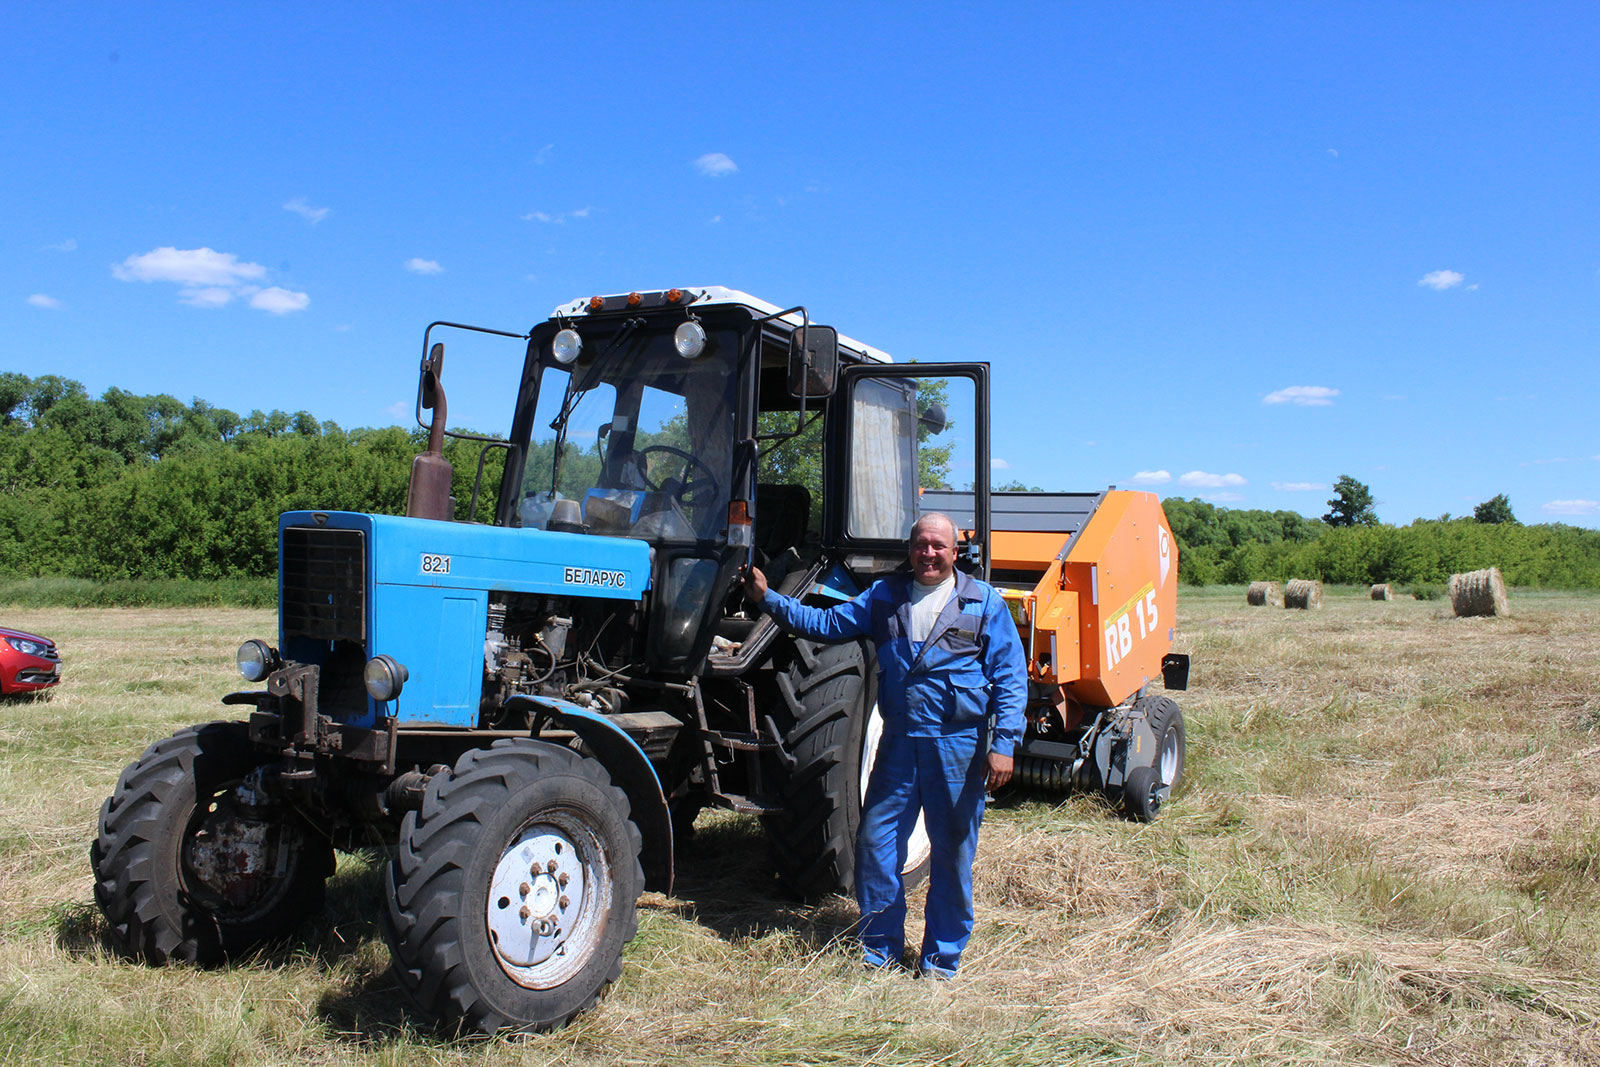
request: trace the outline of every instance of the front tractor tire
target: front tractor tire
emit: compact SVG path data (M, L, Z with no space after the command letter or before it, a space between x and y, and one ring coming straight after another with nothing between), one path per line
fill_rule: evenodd
M419 811L405 815L398 850L387 872L388 934L395 976L419 1008L450 1026L491 1034L504 1030L544 1030L559 1027L593 1004L620 974L622 949L637 930L636 901L643 889L639 832L629 817L629 803L598 762L567 748L528 739L508 739L464 754L450 771L433 777Z
M874 657L869 644L852 642L825 646L798 639L793 642L793 662L777 679L783 703L776 716L793 763L782 784L783 811L762 817L779 880L791 891L808 900L834 893L849 893L854 889L855 843L864 792L877 751L883 724L876 705ZM928 874L931 852L924 821L920 815L909 841L903 873L908 888L921 883Z
M301 922L322 907L325 882L335 866L332 846L285 807L268 801L246 780L260 760L250 747L245 723L216 722L192 727L153 744L123 772L111 797L102 805L97 836L91 847L95 898L108 922L110 940L120 952L158 966L179 960L209 967L290 935Z

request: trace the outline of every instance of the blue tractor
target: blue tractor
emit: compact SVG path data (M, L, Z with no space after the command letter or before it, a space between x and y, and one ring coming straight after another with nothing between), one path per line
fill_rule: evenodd
M867 644L821 646L787 636L743 599L736 573L753 560L781 590L823 603L849 597L904 561L904 538L919 509L919 486L975 477L975 508L962 565L987 568L987 364L894 364L883 353L744 293L712 287L599 296L565 305L525 334L500 333L525 351L508 432L481 444L471 503L451 498L442 348L434 338L467 327L435 322L424 335L417 413L431 411L430 448L415 461L406 516L296 510L279 519L279 633L241 646L237 664L252 688L222 697L234 718L189 728L154 744L123 773L102 809L92 855L96 894L116 945L133 958L213 965L285 936L320 908L337 849L387 849L387 931L396 979L424 1012L469 1031L559 1027L617 979L643 890L671 891L675 840L708 805L761 816L778 878L806 897L849 889L861 792L877 739L874 654ZM912 877L927 864L925 837L906 860Z

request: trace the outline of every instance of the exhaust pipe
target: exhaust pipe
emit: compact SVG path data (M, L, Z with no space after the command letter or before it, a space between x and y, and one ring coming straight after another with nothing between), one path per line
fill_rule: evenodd
M447 412L446 399L441 380L444 345L436 342L423 364L421 379L421 407L433 410L427 451L415 456L410 478L406 511L406 516L447 521L454 519L451 495L452 467L441 451Z

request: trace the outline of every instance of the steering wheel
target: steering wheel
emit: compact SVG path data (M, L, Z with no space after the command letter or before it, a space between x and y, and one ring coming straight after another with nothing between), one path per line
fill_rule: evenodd
M674 479L666 479L660 484L654 483L649 476L649 465L645 459L650 453L663 452L684 460L683 478L677 479L676 484L670 491L674 499L685 507L695 508L710 502L699 498L700 494L715 491L717 487L715 472L701 459L673 446L656 444L635 451L640 460L641 475L648 491L659 492L667 491ZM703 473L696 477L696 471Z

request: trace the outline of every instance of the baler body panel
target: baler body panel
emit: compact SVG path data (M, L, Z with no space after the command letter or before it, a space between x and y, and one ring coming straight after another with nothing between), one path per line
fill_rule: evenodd
M1080 646L1074 679L1067 676L1065 661L1060 664L1070 697L1081 702L1109 706L1121 703L1160 675L1162 658L1171 649L1176 615L1177 551L1158 498L1150 493L1111 491L1085 527L1064 562L1065 590L1078 593Z

